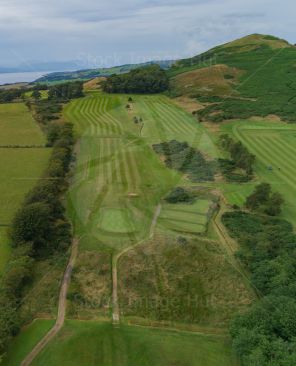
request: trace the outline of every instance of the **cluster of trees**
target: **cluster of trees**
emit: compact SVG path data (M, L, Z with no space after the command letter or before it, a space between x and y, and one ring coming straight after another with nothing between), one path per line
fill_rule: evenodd
M117 75L113 75L108 78L102 83L102 87L105 92L112 93L135 93L148 94L159 93L164 91L168 89L169 85L169 80L164 70L162 70L160 66L156 65L151 65L144 67L135 69L126 74Z
M204 157L201 152L189 146L187 142L182 143L175 140L171 141L153 145L154 151L159 154L165 156L165 164L170 168L175 169L185 174L187 174L190 179L195 182L209 181L213 181L216 169L216 165L214 161L207 161Z
M175 204L176 203L191 203L195 201L196 199L195 195L191 192L181 187L175 187L165 198L165 200L169 203Z
M241 248L237 255L249 271L251 282L259 295L259 300L254 303L246 313L236 316L231 326L231 331L234 349L240 358L243 366L292 366L296 364L296 270L296 237L291 224L278 218L256 213L248 213L240 211L224 213L222 220L224 224L230 232L233 237L237 238Z
M219 164L223 174L228 180L233 181L247 181L252 178L253 170L253 165L256 159L255 155L251 154L245 146L239 141L238 142L233 139L227 134L220 135L220 144L223 149L229 152L231 159L219 159ZM243 175L240 170L244 171Z
M266 183L261 183L255 187L254 191L251 195L247 197L246 202L246 207L251 210L261 212L271 216L276 216L280 214L282 209L282 204L285 202L281 194L277 192L272 192L270 184Z
M74 98L78 98L83 96L83 82L81 81L77 81L73 82L70 82L59 84L49 87L48 92L48 99L57 99L62 101L66 101Z

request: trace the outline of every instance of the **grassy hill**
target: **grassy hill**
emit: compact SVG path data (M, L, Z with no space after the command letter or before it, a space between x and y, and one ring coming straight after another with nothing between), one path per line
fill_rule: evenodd
M292 122L296 121L296 99L295 95L296 87L296 48L285 41L273 36L254 34L214 48L202 54L192 58L178 61L168 72L171 79L171 95L176 96L185 95L203 102L211 102L199 115L203 119L218 121L234 118L246 118L254 116L259 116L263 117L271 114L280 116L283 120Z

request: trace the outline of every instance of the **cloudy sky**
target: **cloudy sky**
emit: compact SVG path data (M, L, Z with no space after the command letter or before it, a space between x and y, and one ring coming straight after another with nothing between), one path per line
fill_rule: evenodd
M197 54L215 45L252 33L272 34L286 39L292 43L296 43L296 29L295 24L296 4L294 0L128 0L0 0L0 66L10 66L35 61L51 61L74 60L86 67L132 63L153 59L174 59Z

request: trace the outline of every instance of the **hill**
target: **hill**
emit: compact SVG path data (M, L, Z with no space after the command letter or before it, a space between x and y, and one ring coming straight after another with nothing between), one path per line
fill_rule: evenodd
M291 45L287 41L268 35L254 34L214 48L200 55L191 58L178 61L168 72L171 79L171 96L178 96L185 95L203 102L212 103L199 113L200 118L219 122L225 119L246 118L257 116L277 115L286 121L296 121L296 99L295 95L296 85L296 47Z

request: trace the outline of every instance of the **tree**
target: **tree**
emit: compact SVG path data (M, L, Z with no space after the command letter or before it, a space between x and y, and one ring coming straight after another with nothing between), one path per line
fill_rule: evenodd
M32 97L36 100L40 100L42 95L41 94L39 90L34 90L32 93Z
M251 195L247 197L246 202L246 207L251 210L256 210L260 205L268 203L270 196L271 192L271 188L270 184L266 183L262 183L256 186L254 191Z
M277 192L276 192L272 194L267 204L264 212L271 216L276 216L280 214L282 210L282 206L284 202L284 200L281 194Z
M19 210L14 219L12 224L11 237L13 246L18 246L25 242L32 242L35 250L40 246L45 246L47 241L49 241L50 233L51 211L50 207L47 203L40 202L30 204L26 205Z

